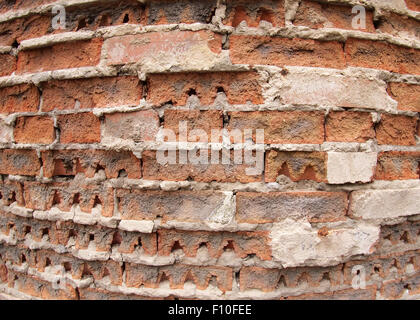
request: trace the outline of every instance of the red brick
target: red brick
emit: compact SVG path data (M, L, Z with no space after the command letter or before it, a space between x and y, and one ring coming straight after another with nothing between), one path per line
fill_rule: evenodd
M326 141L339 142L364 142L375 137L375 133L371 114L367 112L336 111L338 112L330 112L326 120Z
M381 41L364 40L360 39L349 38L345 44L346 59L349 66L358 67L381 69L393 72L403 73L420 74L420 65L417 63L420 59L420 50L399 46Z
M259 77L257 73L253 72L212 72L210 73L183 73L161 74L151 74L148 78L149 90L147 99L153 104L158 105L170 102L174 105L185 105L190 93L193 92L198 96L202 105L209 105L213 103L219 90L223 90L227 97L229 103L234 104L244 104L250 101L254 104L262 104L263 100L260 86L258 82Z
M206 182L210 182L214 181L219 182L236 182L238 181L243 183L261 181L261 174L258 173L254 175L247 174L247 168L255 168L255 163L252 165L244 164L235 164L233 151L227 151L230 156L230 164L222 164L222 160L221 152L218 152L219 156L219 164L211 164L211 150L205 149L208 153L207 164L193 164L189 160L187 164L181 164L179 160L179 151L176 152L176 164L160 164L157 159L156 151L144 151L142 155L143 165L143 175L144 179L153 180L184 181L191 179L195 181ZM243 151L239 151L242 155L242 159L244 159ZM187 156L190 157L191 153Z
M352 6L331 4L329 3L322 3L304 0L300 3L293 23L298 26L305 26L316 29L323 28L335 28L353 30L352 24L353 18L357 15L352 13ZM359 29L357 30L368 32L375 32L375 28L373 22L373 12L370 10L366 10L366 29Z
M57 0L16 0L14 1L5 1L0 3L0 12L3 13L12 10L25 9L38 7L49 3L55 2Z
M175 141L200 141L199 137L195 136L191 130L203 130L207 135L208 140L200 142L210 142L212 129L217 130L221 130L223 127L223 115L221 111L213 110L204 111L194 110L180 110L166 109L164 113L164 128L171 130L176 134L177 140ZM181 121L185 121L187 125L187 139L181 139L179 136L179 127Z
M229 113L230 117L228 130L232 130L237 129L241 130L243 135L245 129L252 129L253 135L253 139L255 142L255 134L257 129L264 129L264 142L268 144L281 144L285 143L298 144L302 143L313 144L319 144L324 142L324 112L318 112L284 111L269 111L267 112L233 112Z
M420 294L420 275L418 272L415 274L410 276L406 276L400 279L385 281L381 289L381 294L384 298L389 299L401 299L406 291L409 295L416 295Z
M137 77L125 76L119 77L112 77L62 80L52 80L42 85L43 91L43 102L42 111L81 109L99 108L112 107L126 105L138 105L142 96L142 87Z
M420 11L420 4L418 0L405 0L405 2L407 6L408 9L416 11Z
M36 112L38 109L40 96L38 89L34 85L30 84L21 84L17 85L8 87L0 88L0 113L28 112Z
M287 218L298 219L308 219L312 222L330 222L344 220L347 210L347 194L343 192L319 192L273 192L267 193L241 192L237 193L236 200L236 221L240 223L273 223Z
M420 38L420 21L403 15L399 15L391 12L386 12L384 16L383 15L379 21L379 25L378 30L385 33L391 34L396 36L401 35L407 36L408 35L414 38Z
M101 185L89 184L83 184L79 185L66 182L47 183L43 183L31 181L27 181L24 185L24 189L25 207L35 210L49 210L56 205L61 211L70 211L73 204L78 204L82 212L91 212L94 207L99 203L101 206L103 216L112 216L114 204L113 193L112 188L106 187Z
M155 141L160 125L159 117L156 111L152 110L139 110L141 111L119 113L105 114L105 119L103 125L103 136L111 140L116 139L131 140L135 142L150 141Z
M18 56L17 73L31 73L52 70L83 67L88 66L95 66L99 63L103 39L95 38L95 39L54 44L52 46L21 51Z
M333 41L322 41L307 39L293 39L277 37L232 35L230 38L230 58L234 64L261 64L281 66L303 66L333 68L343 69L346 65L342 46L339 42Z
M285 24L284 0L273 0L251 1L244 1L228 0L226 3L226 17L223 21L223 23L236 28L242 21L246 21L248 27L257 27L262 20L270 23L276 27L283 27Z
M200 50L201 54L217 54L221 52L222 42L222 36L211 32L202 30L197 32L189 31L183 31L157 32L133 35L128 35L107 39L104 44L107 52L107 61L109 65L117 65L129 63L136 63L140 61L146 61L149 59L166 59L166 58L184 63L191 53L196 54L197 50Z
M162 24L195 23L210 23L217 4L217 0L204 0L197 2L193 0L181 0L177 1L167 0L156 0L148 3L146 8L147 24Z
M397 145L416 145L415 133L416 135L417 122L418 118L398 115L382 114L381 117L381 121L376 129L376 133L378 144Z
M158 239L159 255L168 256L174 251L174 248L181 248L186 256L191 257L196 257L199 248L205 245L211 257L218 258L225 252L232 249L238 257L245 258L250 255L255 255L262 260L271 260L271 250L269 244L268 231L244 232L237 232L233 233L229 232L181 231L169 229L162 229L158 231Z
M221 193L206 191L192 192L194 191L184 191L172 192L152 190L137 190L117 189L118 207L122 220L153 220L160 217L163 222L174 220L188 222L202 222L209 218L211 214L219 208L223 203L225 196Z
M232 290L232 280L233 271L231 268L218 266L197 266L177 264L170 266L157 267L128 263L126 266L126 285L129 287L133 287L138 288L143 285L147 288L158 288L163 281L169 280L170 288L173 289L183 289L185 281L193 281L198 290L205 290L209 285L211 278L215 278L218 288L223 292Z
M97 170L104 169L107 178L116 178L124 172L128 178L141 178L140 160L134 156L132 152L124 151L90 150L51 150L41 152L43 164L44 176L48 178L55 176L73 176L79 173L83 173L88 177L93 177Z
M0 54L0 76L6 76L12 74L16 69L16 57L10 54Z
M18 149L3 149L0 153L0 174L25 175L38 175L40 168L40 162L38 158L37 154L35 150Z
M388 91L392 98L398 101L398 109L408 111L420 112L420 86L418 85L402 83L389 83L388 87Z
M48 144L54 142L55 138L55 134L54 123L53 119L47 116L32 116L28 117L20 117L16 119L16 123L14 129L14 136L15 142L20 143L37 143Z
M19 182L10 180L7 180L0 182L0 193L2 198L1 201L4 205L9 205L16 201L19 206L24 206L23 189L23 185Z
M390 151L388 152L383 152L378 155L378 163L376 168L375 179L378 180L396 180L419 179L420 177L420 173L419 169L420 163L420 152L406 152Z
M89 143L100 142L101 138L100 127L100 122L99 118L92 113L77 113L75 114L69 114L61 115L57 116L57 123L60 130L60 143Z
M265 182L275 182L279 175L284 175L288 177L293 181L308 180L312 180L320 182L326 182L326 154L322 152L288 152L272 150L266 154L266 163Z
M297 296L290 296L284 299L291 300L376 300L376 295L377 287L374 285L366 287L365 289L352 289L354 288L340 290L331 292L317 293L309 293Z

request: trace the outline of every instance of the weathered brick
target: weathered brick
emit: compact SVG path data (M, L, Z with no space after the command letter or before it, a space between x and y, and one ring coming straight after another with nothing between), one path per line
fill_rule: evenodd
M22 149L3 149L0 153L0 174L28 175L38 175L40 168L40 162L38 158L37 154L35 150Z
M0 181L0 192L2 203L5 205L9 205L16 201L19 206L24 206L23 189L23 185L19 182L10 180L6 180L4 181Z
M371 114L367 112L335 111L337 112L330 112L327 117L326 122L326 141L337 142L364 142L375 137L375 133Z
M420 112L420 86L418 85L402 83L397 83L391 82L393 83L389 83L388 90L393 99L398 100L398 109L403 110L409 111Z
M217 181L218 182L236 182L238 181L243 183L261 181L262 168L258 168L258 161L263 162L262 158L263 154L257 154L255 158L256 163L250 165L244 163L236 165L233 151L227 150L227 154L230 158L229 164L223 164L222 159L221 152L216 151L218 154L218 164L211 164L211 157L212 149L200 149L198 153L207 152L205 159L205 163L191 163L191 153L187 154L189 162L185 164L180 163L180 153L176 150L176 161L174 164L170 163L163 164L157 157L157 151L145 151L142 153L143 169L143 175L144 179L153 180L186 181L189 179L196 181L205 182ZM238 154L243 158L243 151L239 150ZM256 169L256 172L250 172L246 169ZM195 157L197 151L191 151Z
M384 16L383 15L379 21L379 26L377 29L382 32L391 34L397 36L410 36L414 38L420 38L420 21L406 16L397 14L390 12L386 12Z
M201 191L197 192L191 191L182 191L174 192L151 190L139 190L117 189L118 207L119 212L123 220L153 220L159 217L165 222L172 220L192 222L202 222L209 218L223 203L225 196L221 193L206 191Z
M336 184L355 183L359 182L363 183L367 183L372 181L374 175L377 162L377 152L328 152L327 171L327 179L329 184Z
M158 133L160 124L159 118L157 112L153 110L140 110L140 111L120 113L105 114L105 119L102 128L102 141L113 143L117 139L139 142L146 141L155 141L157 133Z
M92 113L78 113L74 114L69 114L61 115L57 116L57 123L60 130L60 142L65 144L66 143L89 143L100 142L101 138L100 126L100 122L99 118Z
M185 63L185 59L190 62L192 56L196 56L199 51L201 59L207 56L212 57L221 52L222 40L221 36L208 31L199 31L195 32L189 31L171 31L163 33L157 32L143 34L131 35L110 38L105 41L104 46L107 53L107 63L110 65L116 65L130 63L135 63L140 61L144 63L156 63L156 61L165 61L170 60L171 64L180 63Z
M80 296L80 300L156 300L161 299L151 297L138 295L134 294L127 294L112 292L104 289L98 288L91 288L79 288Z
M418 0L405 0L405 2L407 6L408 9L416 11L420 11L420 2L419 4Z
M14 136L15 142L20 143L37 143L48 144L54 142L55 138L55 134L54 123L53 119L47 116L31 116L29 117L21 117L17 118L14 129Z
M234 64L261 64L281 66L308 66L315 67L336 68L341 69L346 67L343 49L340 43L335 41L322 41L307 39L272 37L262 36L252 36L234 35L230 37L230 58Z
M221 130L223 127L223 114L221 111L213 110L202 111L196 110L180 110L166 109L164 113L164 128L171 130L176 134L176 141L200 141L200 137L196 136L192 130L203 130L207 135L208 140L200 142L211 142L212 130ZM187 126L187 130L185 138L180 137L179 129L181 121L185 121Z
M38 89L34 85L30 84L22 84L14 86L6 87L0 89L0 113L26 112L36 112L38 109L40 96Z
M0 118L0 143L11 143L13 140L13 127L7 124L4 120Z
M210 23L217 4L217 0L205 0L198 2L191 0L172 1L170 0L159 0L148 3L146 8L147 24L163 24L186 23Z
M304 0L300 4L297 10L295 20L294 18L293 24L299 26L305 26L316 29L323 28L337 28L341 29L354 30L352 25L353 19L356 15L352 13L352 6L327 3L322 3ZM369 10L366 10L366 28L357 30L368 32L375 32L375 28L373 22L373 11Z
M141 178L140 160L134 156L132 152L124 151L89 150L51 150L41 152L43 164L44 176L48 178L55 176L73 176L80 172L84 173L87 177L93 177L98 170L104 169L107 178L116 178L121 175L131 178Z
M420 156L420 152L406 152L391 151L387 152L381 152L378 156L378 162L375 177L376 180L398 180L415 179L419 179L420 171L419 173Z
M418 272L413 275L404 277L400 279L395 280L391 280L384 282L381 288L381 294L384 298L389 299L400 299L406 292L410 295L416 295L420 294L420 275Z
M212 72L210 73L184 73L162 74L153 74L149 75L148 80L149 87L147 100L154 104L158 105L170 102L174 105L185 105L190 94L194 94L198 96L202 105L209 105L213 103L219 91L225 92L229 103L234 104L245 104L248 100L255 104L262 104L263 100L260 86L258 82L259 77L257 73L253 72Z
M233 112L229 113L230 117L228 128L229 130L240 129L243 133L245 129L252 129L254 142L256 129L264 129L264 142L270 144L275 144L292 143L297 144L301 143L314 144L319 144L324 142L324 113L320 112L284 111L270 111L266 112Z
M393 72L416 74L420 74L420 67L417 62L420 58L420 50L396 45L381 41L364 40L360 39L349 38L346 43L345 46L346 59L349 66L358 67L381 69Z
M226 16L222 23L235 27L236 27L243 21L247 22L248 27L257 27L261 21L269 22L276 27L283 27L285 24L284 0L265 0L256 2L254 1L246 1L242 0L240 1L228 0L226 3Z
M184 288L184 283L191 280L196 286L198 290L204 290L209 287L210 280L215 279L217 287L223 292L232 290L232 278L233 270L227 267L213 266L196 266L176 264L172 266L156 267L141 265L137 265L129 263L126 266L126 285L129 287L134 287L138 288L142 285L147 288L158 288L161 282L169 280L170 288L173 289L180 289Z
M298 219L306 218L313 222L328 222L344 220L347 209L347 195L343 192L272 192L266 193L244 192L239 192L236 196L236 221L242 223L270 223L283 220L287 218Z
M290 300L376 300L376 295L377 287L374 285L367 287L363 289L352 289L354 288L340 290L331 292L315 293L310 293L297 296L290 296L285 299Z
M103 39L96 38L95 39L60 43L47 47L38 48L22 51L18 54L17 73L29 73L53 70L91 66L95 66L99 63Z
M93 210L91 209L101 204L102 214L105 216L112 216L114 204L113 193L112 188L93 184L81 184L81 185L65 182L43 183L31 181L27 181L24 185L24 189L25 207L36 210L49 210L56 205L61 211L70 211L73 204L79 205L81 211L89 213Z
M354 217L366 219L377 219L392 218L412 215L420 213L420 189L405 189L383 190L360 190L351 192L349 214Z
M195 257L199 248L205 245L211 257L218 258L226 251L230 249L234 251L239 257L244 258L250 255L255 255L262 260L271 260L271 250L269 244L268 232L264 231L248 232L239 232L233 233L229 232L181 231L166 229L162 229L158 231L158 239L159 255L167 256L176 248L181 248L187 257Z
M43 100L42 111L63 110L113 107L125 105L138 105L142 96L142 87L137 77L125 76L119 77L110 77L64 80L53 80L42 84L43 94Z
M16 69L16 57L10 54L0 54L0 76L6 76L12 74Z
M326 154L322 152L289 152L270 150L266 156L265 169L266 167L265 176L265 182L275 182L279 175L284 175L288 177L293 181L308 180L312 180L320 182L326 181Z
M380 123L376 128L376 135L378 144L397 145L415 145L416 141L415 137L418 117L412 117L397 115L382 114Z

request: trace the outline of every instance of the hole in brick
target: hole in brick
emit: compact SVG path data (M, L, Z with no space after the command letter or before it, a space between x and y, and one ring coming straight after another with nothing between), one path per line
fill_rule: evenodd
M201 249L205 249L203 248L207 249L207 243L205 242L201 242L199 245L198 249L200 250Z
M105 14L100 17L99 26L101 27L105 26L109 26L110 24L110 17L107 15Z
M171 252L173 252L177 250L183 250L182 246L181 246L179 241L175 241L173 245L172 244Z
M90 234L89 237L89 241L94 241L95 235L94 234Z
M265 21L270 23L274 25L274 21L273 14L270 10L263 8L261 9L260 10L258 15L259 17L259 21Z
M86 27L86 20L83 16L83 18L80 18L78 22L78 24L76 30L77 31L81 29Z
M142 242L141 237L138 237L137 242L134 246L134 249L140 248L139 249L142 247Z
M120 169L122 170L119 170L118 175L119 179L121 177L125 178L123 177L127 177L127 174L125 170L124 169Z
M330 282L330 276L329 272L325 272L322 277L321 281L326 281Z
M373 23L375 29L379 29L382 25L383 23L382 19L377 19L379 20L374 20Z
M47 236L48 238L49 232L48 228L43 228L42 231L42 237Z
M51 260L47 257L45 261L45 267L47 267L51 265Z
M115 232L113 235L112 242L111 241L111 246L116 245L120 245L122 240L122 238L119 232Z
M374 265L374 272L378 274L381 272L381 266L376 265L375 267Z
M69 238L76 238L77 236L77 234L75 230L74 229L70 229L72 230L69 230Z
M102 205L102 204L101 200L100 200L98 195L95 195L93 206L94 207L96 207L98 205Z
M69 262L65 262L63 263L63 267L65 271L66 272L70 272L72 270L71 265L71 263Z
M19 46L19 44L17 40L15 39L13 43L12 44L13 49L14 48L18 48Z
M410 242L409 240L409 236L407 231L405 231L400 238L400 240L404 242L404 243L408 243Z
M209 283L208 281L208 286L218 287L217 277L214 275L213 274L210 278Z
M98 164L96 168L95 173L97 173L101 170L105 170L105 169L102 165Z
M31 232L31 226L25 226L24 231L24 236L25 236Z
M16 193L13 191L11 194L11 196L9 200L10 200L10 203L12 203L16 202Z
M87 265L85 263L84 265L82 274L82 278L92 276L92 274Z
M195 285L195 281L193 276L191 272L192 271L188 271L184 281L184 285L188 283L191 284Z
M234 242L232 240L228 240L227 244L224 246L223 251L233 251L234 249Z
M55 206L60 204L61 202L61 200L58 192L56 190L54 194L52 206Z
M73 197L72 205L73 203L73 205L76 204L80 204L80 193L76 193Z
M24 254L22 254L21 257L21 263L25 263L26 262L26 258Z
M276 289L283 288L287 288L286 279L285 281L285 276L283 275L281 275L276 285Z
M129 20L129 16L127 12L124 16L123 21L123 23L128 23L130 19Z
M187 92L188 96L197 95L196 90L191 88L191 90L190 88Z
M15 224L14 226L14 223L8 223L7 228L9 232L12 228L14 228Z
M298 286L303 285L305 285L309 283L309 278L310 278L308 274L305 272L299 277L297 282Z
M225 93L225 91L223 87L217 87L217 93Z
M3 197L2 193L0 191L0 199L4 198Z
M235 8L235 13L232 21L232 25L233 27L237 27L241 22L247 19L247 14L245 8L241 6L239 6Z
M406 289L410 291L413 289L411 288L410 284L405 284L404 287L404 289Z

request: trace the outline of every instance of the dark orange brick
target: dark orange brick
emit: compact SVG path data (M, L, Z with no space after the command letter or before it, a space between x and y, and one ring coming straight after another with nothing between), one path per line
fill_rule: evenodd
M302 143L313 144L319 144L324 142L324 113L320 112L283 111L282 111L270 111L266 112L229 112L230 118L228 126L228 130L240 129L243 136L245 133L244 129L252 129L253 140L256 141L256 130L260 129L264 130L264 142L270 144L281 144L285 143L298 144Z
M131 152L125 151L118 151L96 150L88 149L90 150L50 150L41 152L43 164L44 176L48 178L55 176L72 176L78 173L83 173L88 177L93 177L98 170L104 169L107 178L115 178L126 175L129 178L141 178L140 160Z
M260 1L228 0L226 3L226 17L223 21L223 23L230 26L237 27L242 21L246 21L248 27L257 27L262 20L270 23L276 27L283 27L285 24L285 19L284 0L264 0Z
M194 110L180 110L166 109L164 113L164 128L171 130L175 133L177 138L176 141L200 141L200 137L198 137L190 130L203 130L207 135L208 140L202 141L200 142L210 142L212 129L217 130L221 130L223 127L223 114L221 111L213 110L204 111ZM180 140L179 133L180 121L186 121L187 130L185 139Z
M21 84L17 85L8 87L0 88L0 113L28 112L36 112L38 109L40 96L38 89L34 85L30 84Z
M420 74L420 66L417 62L420 60L420 50L399 46L381 41L364 40L360 39L349 38L345 44L346 59L349 66L369 68L381 69L393 72L415 74Z
M35 150L19 149L3 149L0 153L0 174L25 175L38 175L41 165Z
M420 86L418 85L402 83L395 83L393 82L388 84L388 91L392 98L398 101L398 109L408 111L420 112Z
M92 113L77 113L75 114L69 114L61 115L57 116L57 123L60 130L60 143L89 143L100 142L101 138L100 127L100 122L99 118Z
M55 132L54 123L53 119L47 116L32 116L28 117L21 117L17 118L14 129L14 138L17 143L37 143L48 144L54 142L55 138Z
M398 115L382 114L381 117L381 121L376 129L376 135L378 144L397 145L416 145L415 133L416 135L417 122L418 118Z
M279 175L284 175L288 177L293 181L308 180L312 180L320 182L326 181L326 154L322 152L290 152L271 150L266 154L266 161L265 182L275 182Z
M60 69L75 68L89 66L95 66L99 63L103 39L95 38L95 39L54 44L52 46L21 51L18 56L17 73L29 73Z
M0 76L6 76L12 74L16 69L16 57L10 54L0 54Z
M261 64L281 66L303 66L333 68L343 69L346 65L342 46L339 42L333 41L322 41L307 39L293 39L277 37L234 35L230 37L230 58L234 64Z
M326 120L326 140L334 142L364 142L375 137L375 133L371 113L366 112L337 111L339 112L330 112Z
M419 179L420 177L420 173L419 169L420 163L420 152L406 152L390 151L388 152L383 152L378 155L378 163L376 168L375 179L380 180L396 180Z
M352 13L352 6L327 3L322 3L304 0L300 2L293 24L299 26L305 26L316 29L321 28L335 28L353 30L352 24L353 18L357 15ZM373 22L373 12L370 10L366 10L366 29L359 29L357 30L368 32L375 32L375 28Z
M90 78L84 79L58 80L53 80L42 84L43 92L43 102L42 111L63 110L69 110L77 108L83 109L112 107L126 105L138 105L142 96L142 87L137 77L125 76L119 77Z
M405 2L407 6L408 9L416 11L420 11L420 4L418 0L405 0Z
M241 192L237 193L236 200L236 221L242 223L273 223L288 218L297 219L308 219L312 222L330 222L344 220L347 210L347 194L343 192L317 192L273 192L267 193Z
M147 99L153 104L158 105L170 102L174 105L185 105L189 96L192 92L198 96L202 105L209 105L213 103L217 95L218 91L222 90L226 95L229 103L234 104L245 104L248 100L255 104L262 104L263 100L260 86L258 82L259 77L257 73L253 72L212 72L210 73L183 73L161 74L152 74L148 76L149 90Z

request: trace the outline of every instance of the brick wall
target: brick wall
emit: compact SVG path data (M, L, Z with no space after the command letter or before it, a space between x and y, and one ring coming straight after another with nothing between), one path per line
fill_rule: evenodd
M367 1L251 0L162 0L140 1L23 0L0 2L0 297L47 299L210 299L416 299L420 298L420 4L418 0L369 1L364 28L354 29L352 8ZM212 161L208 148L217 153L216 159L248 154L261 160L260 170L250 174L253 163ZM163 145L175 146L176 164L161 164L158 155ZM216 128L226 134L207 142L193 134L185 136L179 122L209 137ZM65 8L66 29L55 29L52 24L57 3ZM158 139L163 129L174 133L166 142ZM252 130L251 136L226 136L235 131ZM187 161L199 155L200 164ZM257 129L265 132L262 140L258 138Z

